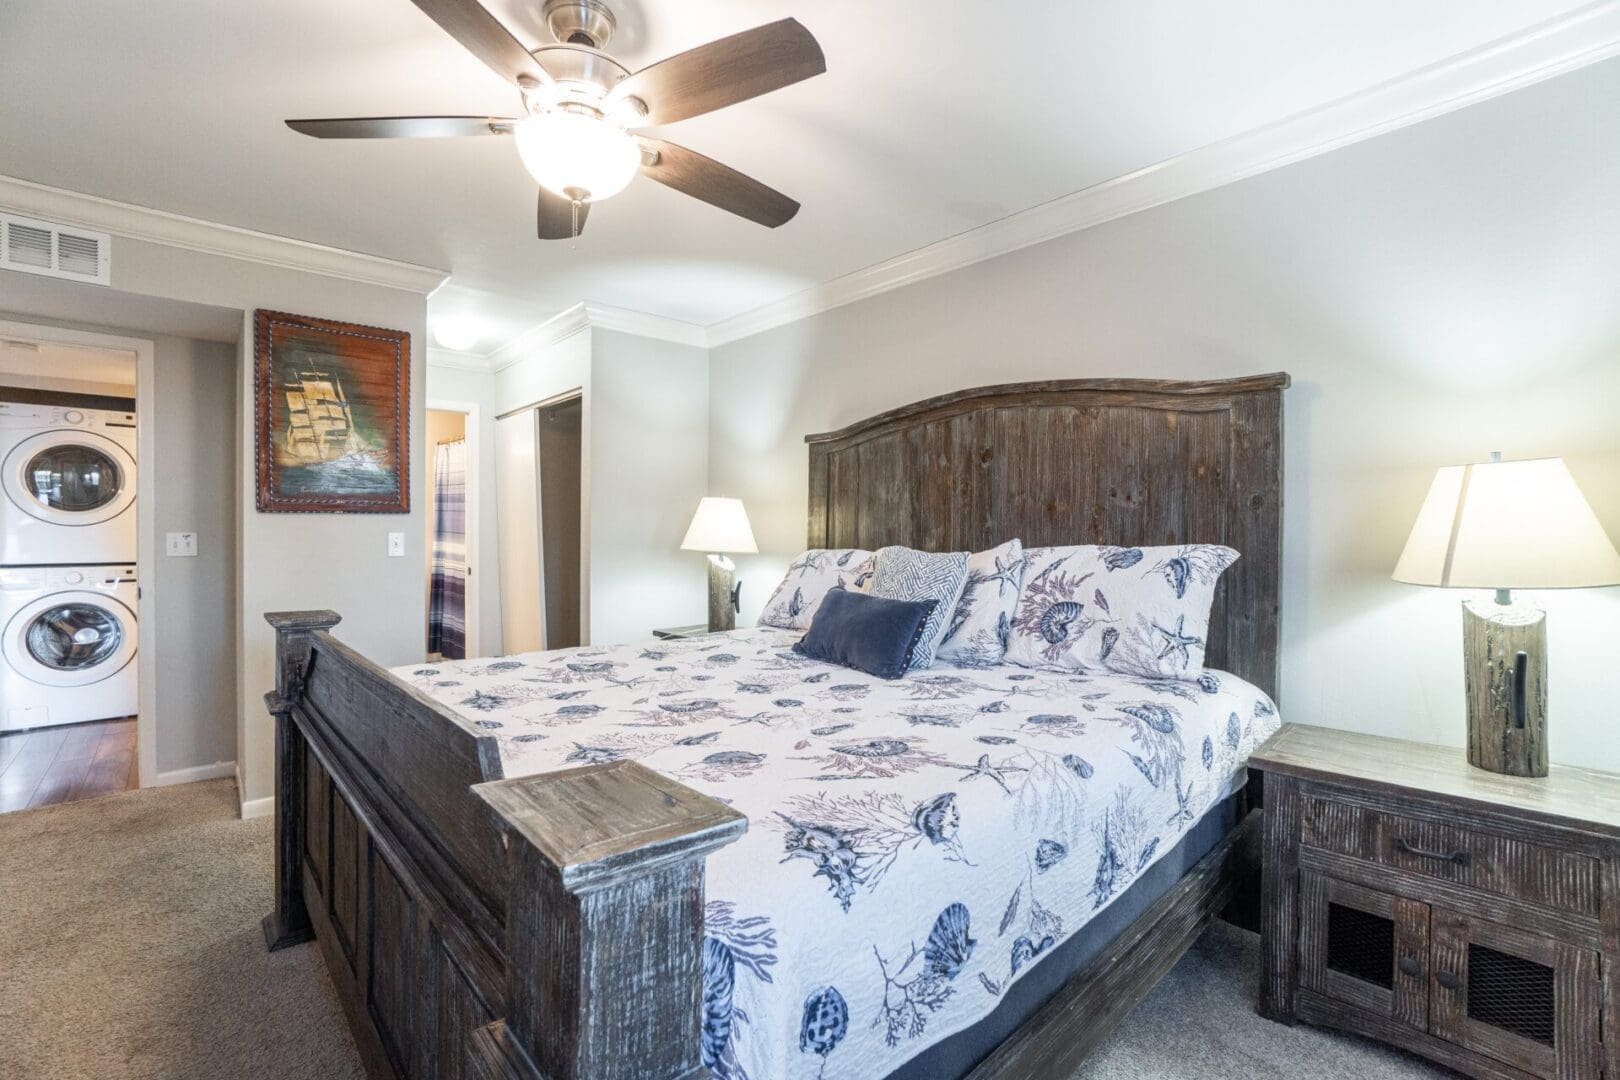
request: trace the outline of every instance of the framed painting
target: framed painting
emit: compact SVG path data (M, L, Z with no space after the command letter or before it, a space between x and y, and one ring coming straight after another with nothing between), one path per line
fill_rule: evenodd
M410 346L409 333L261 310L255 312L255 379L257 508L267 512L406 513L410 510L409 427Z

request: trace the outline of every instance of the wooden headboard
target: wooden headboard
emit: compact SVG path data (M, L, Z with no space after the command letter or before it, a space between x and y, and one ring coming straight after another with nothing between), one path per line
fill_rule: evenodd
M809 547L867 547L899 544L932 551L981 550L1017 536L1028 546L1102 543L1132 546L1203 542L1228 544L1243 556L1223 577L1214 605L1207 664L1236 673L1276 697L1278 676L1282 455L1282 391L1290 384L1287 373L1218 381L1066 380L981 387L935 397L883 413L837 431L809 436Z

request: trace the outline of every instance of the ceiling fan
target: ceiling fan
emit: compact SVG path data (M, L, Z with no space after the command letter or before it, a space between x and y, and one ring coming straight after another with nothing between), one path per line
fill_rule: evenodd
M615 18L601 0L547 0L542 12L558 43L528 50L478 0L412 0L433 21L497 73L516 84L524 107L523 117L425 116L287 120L293 130L319 138L419 138L511 134L523 164L539 185L538 234L543 240L577 237L592 205L621 191L638 172L666 186L773 229L793 218L800 204L764 184L683 146L636 132L711 112L825 72L824 55L812 34L791 17L723 38L632 72L602 50L613 35Z

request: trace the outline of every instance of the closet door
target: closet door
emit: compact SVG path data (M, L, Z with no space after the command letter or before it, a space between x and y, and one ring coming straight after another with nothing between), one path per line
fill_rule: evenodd
M544 629L537 462L537 413L533 408L496 419L496 471L499 559L500 563L503 652L509 654L539 650L543 647Z

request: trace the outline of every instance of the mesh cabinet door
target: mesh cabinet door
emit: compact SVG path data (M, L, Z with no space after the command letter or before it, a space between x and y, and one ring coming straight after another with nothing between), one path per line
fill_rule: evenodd
M1429 905L1308 871L1301 874L1300 947L1301 986L1336 1002L1425 1031L1428 1024Z
M1434 945L1432 1006L1433 1034L1539 1076L1583 1077L1599 1075L1601 1068L1599 969L1597 953L1518 928L1438 909L1433 912Z

